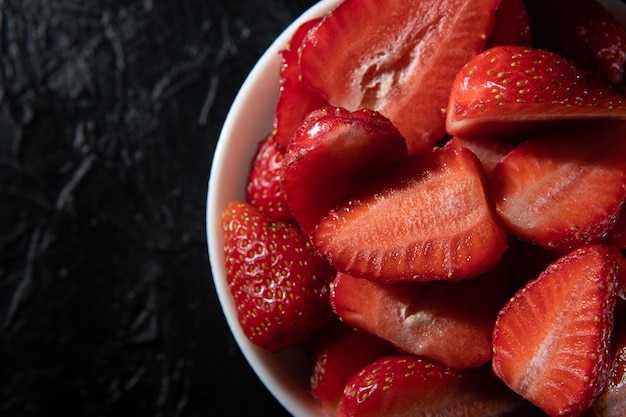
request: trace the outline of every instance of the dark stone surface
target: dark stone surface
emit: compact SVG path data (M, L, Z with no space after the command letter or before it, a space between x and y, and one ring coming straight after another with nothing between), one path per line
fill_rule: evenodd
M205 236L205 202L211 158L222 123L234 95L257 58L290 21L315 2L311 0L0 0L1 59L0 108L0 416L208 416L243 416L252 404L256 412L275 416L288 415L261 385L236 347L220 309L211 280Z

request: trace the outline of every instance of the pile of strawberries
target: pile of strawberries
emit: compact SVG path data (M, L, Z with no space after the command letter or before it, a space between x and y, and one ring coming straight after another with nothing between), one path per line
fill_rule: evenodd
M231 201L222 212L227 277L243 330L253 343L271 352L297 347L311 353L311 391L330 416L436 416L457 417L551 416L622 417L626 415L626 258L626 207L626 104L625 87L626 31L614 17L594 0L344 0L329 15L304 23L281 52L281 81L273 131L261 141L249 174L246 201Z

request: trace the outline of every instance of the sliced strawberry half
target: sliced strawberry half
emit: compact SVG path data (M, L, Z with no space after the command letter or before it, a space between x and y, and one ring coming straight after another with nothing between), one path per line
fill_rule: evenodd
M446 127L449 135L466 136L488 136L498 138L522 138L560 126L568 122L595 119L626 119L626 99L599 77L575 65L569 60L548 51L514 46L501 46L492 48L476 56L463 67L453 84L447 111Z
M445 367L438 363L414 356L394 356L382 358L365 367L352 378L347 385L337 413L337 417L421 417L442 416L483 417L487 416L500 417L529 417L538 416L537 410L509 390L485 368L458 372Z
M284 155L276 141L273 137L269 136L260 142L253 160L251 169L247 179L246 190L246 201L268 216L273 218L287 220L294 219L288 208L286 196L282 187L282 170Z
M324 410L331 416L335 415L344 389L351 377L364 367L378 359L391 355L398 354L395 348L387 342L370 333L355 329L343 323L339 322L320 335L312 348L313 370L311 377L311 392L320 402Z
M329 284L335 273L324 261L315 254L306 237L293 224L269 218L248 203L233 201L224 208L222 215L222 224L224 235L224 251L227 282L234 298L240 324L245 335L255 344L271 352L302 345L335 320L329 301Z
M374 111L366 109L350 112L345 109L327 106L314 111L307 116L299 128L285 155L282 174L283 187L291 211L305 234L310 234L316 225L330 210L334 208L359 184L366 182L392 164L407 157L406 142L389 120Z
M589 125L527 140L506 156L495 168L492 191L498 214L509 231L520 238L534 242L544 247L566 253L578 245L600 243L614 226L626 196L626 143L623 139L626 134L626 122L616 122Z
M411 154L430 148L445 135L444 112L452 83L459 69L473 56L483 50L487 38L493 27L494 14L501 0L427 0L417 1L395 0L382 2L378 0L345 0L304 38L300 58L300 69L304 81L333 105L350 109L369 108L379 111L394 123L406 139Z
M347 200L321 220L311 238L317 249L338 271L383 282L445 280L457 280L480 274L496 264L506 249L507 234L497 221L493 206L487 193L486 179L480 162L472 152L465 148L438 148L432 151L416 155L399 163L372 182L355 191Z
M497 320L493 335L494 353L492 364L495 374L515 391L542 409L550 416L577 416L592 405L606 382L610 361L610 337L613 327L613 310L616 299L616 268L615 261L610 251L600 246L587 246L577 249L555 261L535 280L531 281L522 289L502 308Z
M305 35L320 22L322 18L318 18L307 21L300 25L292 37L287 47L280 51L281 66L280 70L278 100L274 114L272 136L280 148L284 151L287 147L299 125L307 114L313 110L327 104L326 100L309 88L301 79L298 64L300 46Z
M511 265L508 259L483 275L457 282L438 281L434 282L405 282L393 284L380 283L339 273L331 285L330 301L335 312L346 323L374 334L388 341L402 351L430 359L455 369L461 369L480 366L488 362L492 354L492 332L499 309L511 295L510 287Z
M621 85L624 74L624 66L626 59L626 31L617 18L610 13L598 0L525 0L533 36L534 47L550 50L575 61L578 65L592 69L613 85Z

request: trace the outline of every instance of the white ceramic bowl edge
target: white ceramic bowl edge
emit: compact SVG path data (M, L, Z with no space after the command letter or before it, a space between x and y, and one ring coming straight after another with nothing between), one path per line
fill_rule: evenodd
M289 350L275 354L268 353L252 344L243 333L239 324L233 300L225 280L224 259L221 247L223 240L221 225L221 213L227 202L245 199L245 185L248 171L242 172L241 167L249 167L259 142L271 131L273 115L277 100L280 62L279 51L284 48L297 28L306 21L326 14L337 4L339 0L322 0L304 13L285 29L262 56L246 79L235 98L224 123L215 151L209 179L207 205L207 235L210 262L217 294L229 326L244 356L261 381L288 412L299 417L327 417L316 400L310 395L308 357L298 350Z

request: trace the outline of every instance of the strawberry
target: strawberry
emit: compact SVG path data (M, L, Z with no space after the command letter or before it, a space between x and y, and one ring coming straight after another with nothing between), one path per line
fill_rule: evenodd
M234 298L240 324L245 335L255 344L270 351L276 351L304 344L335 319L328 298L328 285L334 273L325 262L316 256L305 236L292 224L269 218L248 203L233 201L224 208L222 215L222 224L224 235L224 251L227 282Z
M598 417L623 417L626 413L626 323L616 326L612 344L611 364L610 371L606 385L591 410L587 415Z
M304 37L300 57L300 69L303 80L331 104L353 111L363 107L378 111L391 120L407 140L408 150L412 154L429 149L445 135L444 112L452 83L458 71L472 57L483 49L494 24L494 15L500 0L425 0L419 1L391 0L383 2L376 0L344 0L318 25Z
M537 410L512 393L485 368L481 368L458 372L426 359L407 355L382 358L363 368L347 383L336 417L420 417L443 416L478 417L528 417L537 416Z
M309 112L327 104L326 100L308 88L300 78L298 65L299 49L302 40L307 33L320 22L322 18L317 18L305 22L297 28L288 45L279 52L281 61L278 98L273 120L272 136L282 151L286 149L300 123Z
M506 228L516 236L536 243L544 247L565 253L577 246L602 242L614 225L626 196L626 143L622 140L626 132L626 122L614 122L589 125L527 140L510 153L496 166L492 183L492 192L498 214Z
M491 337L498 311L510 295L511 264L507 260L483 275L456 282L439 281L431 282L403 282L392 284L379 283L339 273L331 285L330 301L333 309L343 321L357 328L373 333L395 345L401 351L428 358L455 369L461 369L483 365L491 359L492 351Z
M621 85L624 74L624 66L626 59L626 32L619 21L600 3L596 0L524 0L528 11L533 38L533 43L535 47L549 50L575 61L578 65L592 69L609 82L615 85Z
M449 139L445 144L446 147L464 147L472 151L477 156L489 178L491 177L494 169L498 162L509 152L515 148L515 144L512 142L496 141L490 138L464 138L456 136Z
M390 121L374 111L365 109L351 112L341 108L324 107L309 114L298 129L295 136L286 153L282 175L284 189L290 209L305 234L310 234L316 224L360 183L365 182L397 161L406 158L407 154L405 141Z
M494 353L492 363L494 373L516 392L545 411L550 416L577 416L590 407L601 391L607 378L610 356L610 337L613 326L613 310L616 299L616 264L611 252L606 248L595 245L580 247L561 257L519 291L500 311L493 334Z
M339 322L320 335L312 349L312 354L314 366L311 378L311 392L320 402L324 411L334 417L345 386L353 375L357 373L360 369L380 358L390 355L397 354L396 350L387 342L369 333L354 329L343 323Z
M357 277L365 277L382 282L444 280L457 280L480 274L496 264L506 249L507 234L497 221L493 206L486 191L486 180L481 164L472 152L464 148L438 148L432 151L416 155L402 161L373 181L356 190L349 198L320 221L312 236L314 247L338 270Z
M268 216L273 218L287 220L294 219L287 206L286 194L283 191L281 174L284 156L273 136L269 136L261 141L257 149L247 181L246 188L246 201Z
M510 45L517 46L531 46L532 39L529 16L523 0L502 0L494 16L494 26L486 45L486 49L496 46Z
M492 48L474 57L459 72L452 86L447 112L446 127L449 135L468 136L488 136L498 138L524 138L570 122L594 119L626 119L626 107L624 97L597 76L576 66L569 60L547 51L516 46L501 46Z

